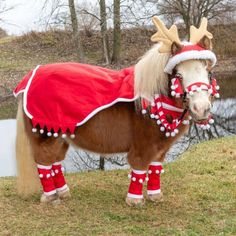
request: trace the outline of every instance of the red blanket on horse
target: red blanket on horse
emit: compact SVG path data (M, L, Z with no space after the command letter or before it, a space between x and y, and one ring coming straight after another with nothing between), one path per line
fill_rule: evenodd
M34 127L39 124L40 128L46 128L49 132L52 128L55 133L61 130L63 134L68 130L73 134L75 127L83 124L98 112L113 105L118 102L130 102L135 100L134 91L134 68L132 67L117 71L96 66L76 63L56 63L37 67L26 75L14 91L15 96L23 92L23 100L24 110L26 114L32 121Z

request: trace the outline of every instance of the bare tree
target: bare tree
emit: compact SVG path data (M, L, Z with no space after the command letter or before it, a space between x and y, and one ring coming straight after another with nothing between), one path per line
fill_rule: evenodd
M119 62L120 58L121 48L121 30L120 13L120 0L114 0L114 10L113 15L114 13L113 20L114 24L113 39L113 49L112 62L115 63Z
M79 30L78 25L78 21L76 13L74 0L68 0L70 12L70 16L72 25L74 41L76 45L77 49L78 59L79 57L80 62L84 62L84 54L82 45Z
M229 12L235 11L236 7L235 6L235 0L198 0L148 0L148 2L156 3L157 11L158 15L170 16L176 18L181 18L184 22L185 26L185 30L188 34L189 32L190 25L198 26L200 23L202 17L206 17L211 20L212 19L220 18Z
M100 8L100 22L102 38L103 45L103 49L104 57L107 65L108 64L110 63L109 43L107 28L107 19L106 8L106 4L105 0L99 0Z

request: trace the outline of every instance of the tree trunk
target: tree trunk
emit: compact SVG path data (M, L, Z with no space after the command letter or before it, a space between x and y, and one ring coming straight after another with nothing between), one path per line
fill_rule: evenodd
M114 15L113 20L114 24L113 39L113 49L112 62L115 63L119 62L120 61L121 43L121 35L120 18L120 0L114 0Z
M73 34L73 38L76 46L76 50L78 57L78 58L80 62L84 62L84 54L82 45L79 31L78 26L78 20L76 14L75 5L74 0L68 0L69 2L70 15L71 19Z
M103 49L104 58L106 62L106 64L109 64L110 62L109 42L108 38L107 29L106 9L106 4L105 0L101 0L99 1L100 7L100 20L101 18L100 24L102 37Z
M105 158L102 156L100 156L99 165L99 170L105 170Z

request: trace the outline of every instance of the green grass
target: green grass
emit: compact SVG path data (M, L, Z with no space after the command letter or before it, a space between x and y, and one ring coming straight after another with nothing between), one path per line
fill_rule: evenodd
M142 208L129 208L124 201L129 181L127 177L128 170L107 171L103 172L97 171L66 175L72 194L72 199L56 207L39 205L39 195L26 200L17 197L15 186L15 178L0 178L0 210L1 214L0 227L0 235L149 235L236 235L236 191L235 187L236 155L236 136L201 143L188 151L176 162L165 166L165 173L162 177L162 187L164 195L164 202L157 204L149 202Z

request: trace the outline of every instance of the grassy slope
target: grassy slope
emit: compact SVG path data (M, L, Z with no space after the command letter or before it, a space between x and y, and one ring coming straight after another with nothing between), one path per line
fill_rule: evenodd
M156 205L149 202L141 209L130 208L126 206L124 200L128 183L127 175L129 171L120 171L92 172L66 175L73 195L71 200L56 207L39 205L39 195L25 201L16 196L15 183L15 178L1 178L0 183L0 210L1 214L0 227L0 235L236 235L236 223L235 210L236 202L235 181L236 159L236 136L203 143L193 147L183 155L179 161L165 166L166 173L162 176L163 190L165 197L164 202Z

